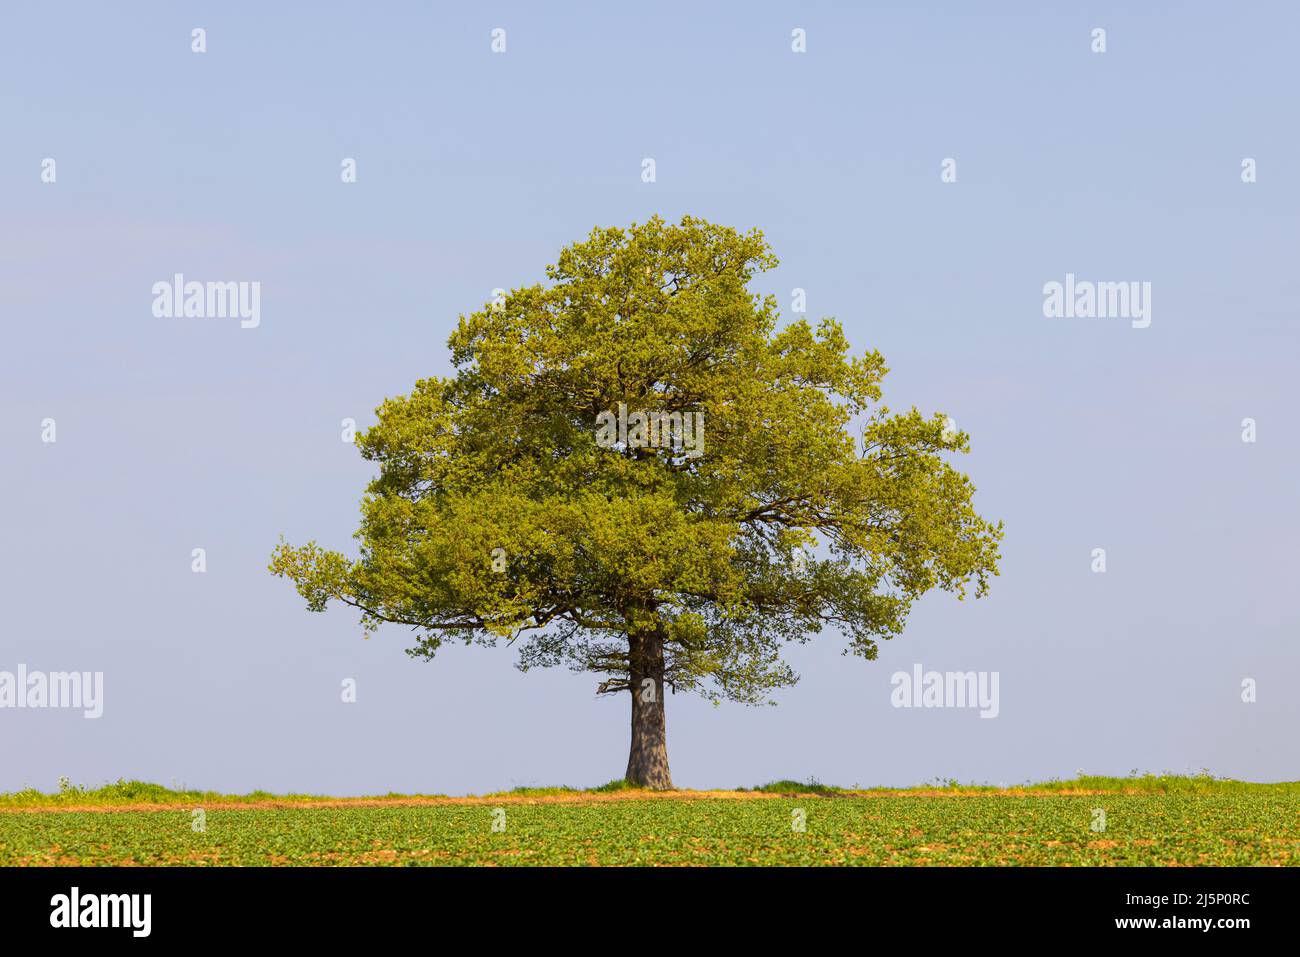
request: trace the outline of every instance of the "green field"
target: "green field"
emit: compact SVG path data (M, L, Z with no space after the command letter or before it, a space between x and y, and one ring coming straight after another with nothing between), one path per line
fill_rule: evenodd
M1191 779L1086 779L1001 791L989 788L856 792L821 787L820 793L790 794L793 783L747 792L691 792L670 796L546 789L469 799L391 797L367 802L300 797L199 795L137 785L51 796L29 792L0 796L0 865L114 864L259 865L737 865L764 864L822 865L1300 865L1300 787ZM194 830L194 808L204 808L204 830ZM1095 830L1098 808L1105 812L1105 830Z

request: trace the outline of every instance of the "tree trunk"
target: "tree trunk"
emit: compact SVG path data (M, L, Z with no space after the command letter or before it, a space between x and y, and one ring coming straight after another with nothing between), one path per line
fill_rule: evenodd
M661 790L673 788L670 774L666 744L666 728L664 694L664 650L662 634L658 629L629 634L629 655L632 705L631 718L631 741L626 780L635 786Z

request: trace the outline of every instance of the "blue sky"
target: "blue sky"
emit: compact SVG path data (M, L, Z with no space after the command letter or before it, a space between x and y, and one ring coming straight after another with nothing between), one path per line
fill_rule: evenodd
M475 792L523 784L596 784L620 775L627 760L627 702L595 698L593 676L515 671L510 650L449 649L430 665L408 660L401 629L363 641L352 613L308 614L293 589L264 570L278 536L348 548L369 466L338 437L343 417L369 424L375 405L450 367L445 340L458 318L502 288L537 282L560 248L599 226L690 214L765 233L783 263L754 283L788 308L793 287L807 289L809 317L836 316L856 347L885 353L887 404L949 413L970 436L979 510L1006 523L1002 576L980 602L928 597L875 663L839 656L845 642L829 632L788 656L804 679L769 709L668 700L669 749L678 786L734 786L808 775L839 784L910 784L940 776L997 783L1089 772L1201 769L1264 781L1300 778L1297 447L1297 230L1300 208L1295 7L1281 3L1020 4L489 4L464 12L426 3L269 8L263 4L38 4L6 9L0 36L0 332L1 591L0 668L104 671L104 717L92 721L71 710L0 710L0 789L133 778L228 790ZM174 275L262 283L261 325L153 317L151 286ZM890 707L890 675L920 662L926 669L999 672L1000 714ZM1152 321L1044 318L1042 286L1065 277L1152 283ZM358 182L339 181L344 157L357 159ZM357 680L357 703L340 702L340 681ZM192 28L207 30L207 53L191 53ZM207 549L207 573L190 572L194 547ZM793 28L807 30L807 53L790 51ZM57 420L57 443L41 442L42 419ZM56 159L57 182L41 183L42 159ZM1245 157L1257 160L1258 182L1241 182ZM641 182L642 158L656 159L656 182ZM489 49L495 27L506 29L506 54ZM1090 570L1095 547L1107 549L1107 572ZM939 180L947 157L957 160L957 183ZM1243 679L1257 680L1257 702L1241 701ZM1240 440L1245 417L1257 421L1257 442ZM1095 27L1106 29L1106 53L1091 52Z

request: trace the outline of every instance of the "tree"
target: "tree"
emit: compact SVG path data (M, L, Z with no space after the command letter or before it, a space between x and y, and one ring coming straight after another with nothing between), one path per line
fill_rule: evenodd
M757 705L798 678L779 656L785 642L804 642L827 625L843 631L848 652L875 659L878 641L899 634L914 600L932 588L982 595L995 574L1002 530L973 511L971 481L944 462L944 453L968 450L968 437L942 415L896 414L880 405L884 361L874 350L855 358L837 321L779 323L775 300L748 292L751 276L778 264L759 230L744 233L688 216L673 226L656 217L641 225L602 229L562 250L545 283L521 288L461 319L450 339L455 376L419 380L410 395L387 400L377 409L378 422L356 439L363 456L379 465L362 504L359 557L280 542L270 570L293 581L312 611L336 601L359 609L366 632L387 621L414 629L413 657L431 658L445 641L518 643L520 670L564 664L602 677L596 692L631 698L631 744L625 779L638 787L671 788L665 721L665 689ZM861 446L848 430L861 422Z

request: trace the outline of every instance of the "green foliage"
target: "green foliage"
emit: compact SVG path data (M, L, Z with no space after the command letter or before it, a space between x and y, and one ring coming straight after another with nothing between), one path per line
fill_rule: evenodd
M753 788L753 792L797 795L800 794L819 794L826 795L842 793L844 789L829 785L822 784L811 777L807 783L800 782L790 779L783 779Z
M1225 794L1156 794L1092 796L1018 796L752 797L748 799L644 799L506 803L506 831L491 832L493 803L371 807L219 808L208 810L205 832L192 832L189 809L125 812L0 813L0 866L65 864L300 865L700 865L969 865L1300 865L1300 823L1294 795L1264 790ZM1103 834L1090 830L1093 807L1105 808L1108 824ZM791 831L794 809L806 812L806 833Z
M171 788L158 784L124 779L92 789L81 785L74 785L61 778L57 793L48 794L33 788L0 794L0 807L118 806L155 804L162 805L252 802L272 799L286 801L331 800L323 797L308 795L274 795L260 790L246 795L227 795L217 792Z
M559 795L580 795L586 793L612 793L637 789L637 786L632 784L625 779L619 778L595 787L585 789L566 786L520 786L504 792L497 792L491 796L502 796L547 797Z
M877 641L899 634L914 600L932 588L981 595L996 572L1001 529L973 511L971 482L943 458L968 449L967 435L945 429L945 417L880 406L884 361L876 351L854 356L836 320L780 322L775 300L748 292L750 278L777 262L759 230L745 233L690 217L673 226L657 218L627 229L603 228L562 251L543 283L514 289L500 302L462 317L450 340L455 376L419 380L410 394L385 401L357 445L379 470L364 499L355 561L313 543L277 547L269 568L294 582L312 611L336 600L359 610L366 633L388 621L414 630L413 656L432 657L445 640L490 644L519 640L519 668L561 665L606 676L598 691L624 691L629 685L628 635L654 629L665 644L664 681L673 688L753 704L798 678L779 656L784 642L804 641L828 624L845 632L852 653L874 659ZM632 411L702 414L704 450L698 457L672 447L600 447L596 419L622 404ZM806 547L817 557L797 563L796 552ZM847 428L860 423L861 449Z
M1034 785L1036 789L1049 791L1080 790L1107 792L1177 794L1229 794L1247 792L1257 792L1261 789L1275 789L1290 790L1300 796L1300 783L1263 784L1216 777L1207 773L1191 776L1166 773L1158 775L1151 773L1139 775L1135 774L1126 777L1083 775L1071 780L1046 782Z
M390 793L379 797L338 798L325 795L281 794L259 790L240 795L208 791L169 788L159 784L122 780L93 789L61 782L58 792L47 793L31 788L0 794L0 808L51 808L88 806L119 807L142 805L176 806L189 805L235 805L273 802L286 804L337 803L350 801L405 800L437 800L446 795ZM911 791L933 792L936 788L995 794L1086 792L1121 795L1135 794L1172 795L1270 795L1300 799L1300 782L1255 783L1208 775L1135 774L1125 777L1082 776L1075 779L1022 784L1006 789L983 784L960 784L954 779L937 779L938 783L901 788L873 787L864 790L905 794ZM487 797L509 796L536 797L614 793L638 789L621 777L591 788L564 786L523 786L482 796ZM864 789L823 784L811 777L807 783L786 778L750 789L735 789L743 793L838 796L853 794Z

